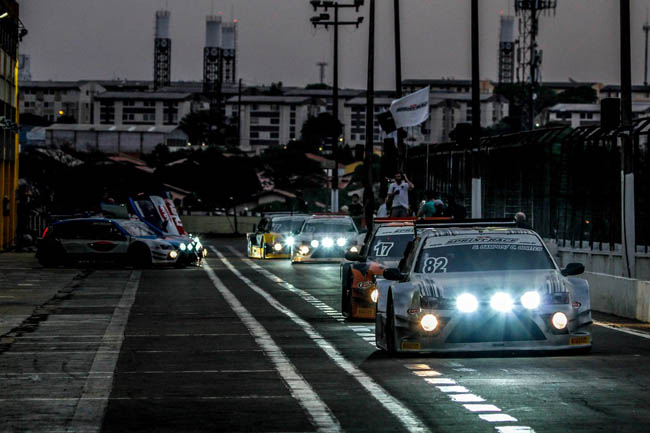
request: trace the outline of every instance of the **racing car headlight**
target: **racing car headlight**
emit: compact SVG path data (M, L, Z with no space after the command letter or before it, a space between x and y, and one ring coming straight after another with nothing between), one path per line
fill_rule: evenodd
M195 247L198 250L203 248L201 247L203 247L201 243L197 241Z
M502 292L498 292L493 295L490 301L490 304L493 309L500 312L508 312L512 310L513 306L513 300L509 294Z
M420 324L423 330L430 332L434 331L437 327L438 325L438 321L436 317L432 314L426 314L420 319Z
M290 247L294 245L295 243L295 238L293 237L288 237L285 241L286 245Z
M281 251L283 247L281 243L277 242L279 243L275 243L273 247L276 252L277 252Z
M169 258L172 259L176 259L178 256L178 252L174 250L173 250L169 252Z
M560 312L556 312L552 317L551 321L553 326L557 329L560 330L565 329L568 323L568 319L566 315L564 313Z
M324 238L322 241L323 247L328 248L329 248L333 247L334 243L333 239L329 238Z
M473 295L468 293L464 293L459 296L456 301L456 305L458 309L462 312L467 313L475 312L478 308L478 302L477 298Z
M200 244L200 241L198 236L196 236L192 239L194 240L196 244Z
M540 296L537 292L533 291L529 291L522 295L520 300L523 307L530 310L536 309L540 304L541 300Z
M305 246L301 246L299 249L300 254L305 255L307 255L309 252L309 247Z
M358 248L356 246L352 246L349 251L353 253L358 253Z
M312 248L317 248L319 245L319 241L317 240L312 240L310 244Z
M181 251L185 251L187 248L186 244L185 243L181 243L180 245L180 249Z
M192 244L188 244L187 246L187 250L192 251L193 247L193 246Z
M377 303L378 299L378 293L377 289L373 289L373 290L370 295L371 299L373 303Z
M344 247L346 245L347 241L347 239L343 238L338 238L336 242L339 247Z
M203 258L207 257L208 253L207 249L203 249L202 252L202 254Z

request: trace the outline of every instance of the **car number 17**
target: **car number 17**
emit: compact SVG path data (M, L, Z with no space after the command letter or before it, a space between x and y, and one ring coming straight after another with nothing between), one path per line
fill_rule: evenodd
M374 247L374 255L378 257L385 257L389 255L391 250L394 246L394 242L378 242Z

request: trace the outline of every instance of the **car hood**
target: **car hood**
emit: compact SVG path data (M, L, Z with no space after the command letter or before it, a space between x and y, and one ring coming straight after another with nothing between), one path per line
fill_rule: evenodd
M326 233L304 233L299 235L294 238L298 241L307 241L316 240L321 241L325 238L330 238L335 241L340 238L344 238L348 240L356 241L357 233Z
M453 299L463 293L473 293L480 301L486 301L496 292L502 291L517 297L528 291L537 291L541 294L547 294L567 291L564 283L566 279L556 270L528 270L526 271L510 271L451 273L443 273L432 275L417 274L413 279L414 286L420 290L421 296Z
M390 257L375 257L369 256L367 261L376 263L380 265L386 269L390 268L394 268L398 266L400 261L400 258Z

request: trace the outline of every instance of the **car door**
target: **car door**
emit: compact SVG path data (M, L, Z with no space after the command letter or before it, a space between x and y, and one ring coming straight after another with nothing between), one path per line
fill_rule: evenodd
M82 255L86 253L85 244L82 233L84 224L86 222L80 221L70 221L68 222L64 222L57 224L54 228L54 237L58 239L65 252L70 255Z
M84 231L86 253L97 258L125 255L128 249L128 238L116 224L111 221L92 221L87 224Z

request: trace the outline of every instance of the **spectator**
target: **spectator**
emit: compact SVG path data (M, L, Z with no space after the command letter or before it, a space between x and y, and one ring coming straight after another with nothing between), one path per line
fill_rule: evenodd
M457 202L455 196L450 196L448 200L448 214L455 219L466 219L467 215L466 207ZM462 197L460 197L460 201L462 201Z
M386 197L381 197L380 199L380 203L381 203L377 211L376 216L376 217L381 218L389 217L388 216L386 200Z
M391 217L404 217L408 216L409 202L409 196L408 194L409 190L414 188L413 183L409 181L405 174L398 172L395 176L395 181L389 185L388 192L388 199L392 200Z
M420 217L426 217L424 218L436 216L437 211L436 206L435 193L431 190L426 190L426 200L424 204L423 204L418 212L417 216Z
M518 228L528 229L532 229L532 227L527 223L526 218L526 214L520 211L516 213L514 217L516 224Z
M361 228L361 223L363 216L364 210L362 205L360 202L360 196L356 193L352 195L352 203L348 206L349 214L352 218L358 228Z

